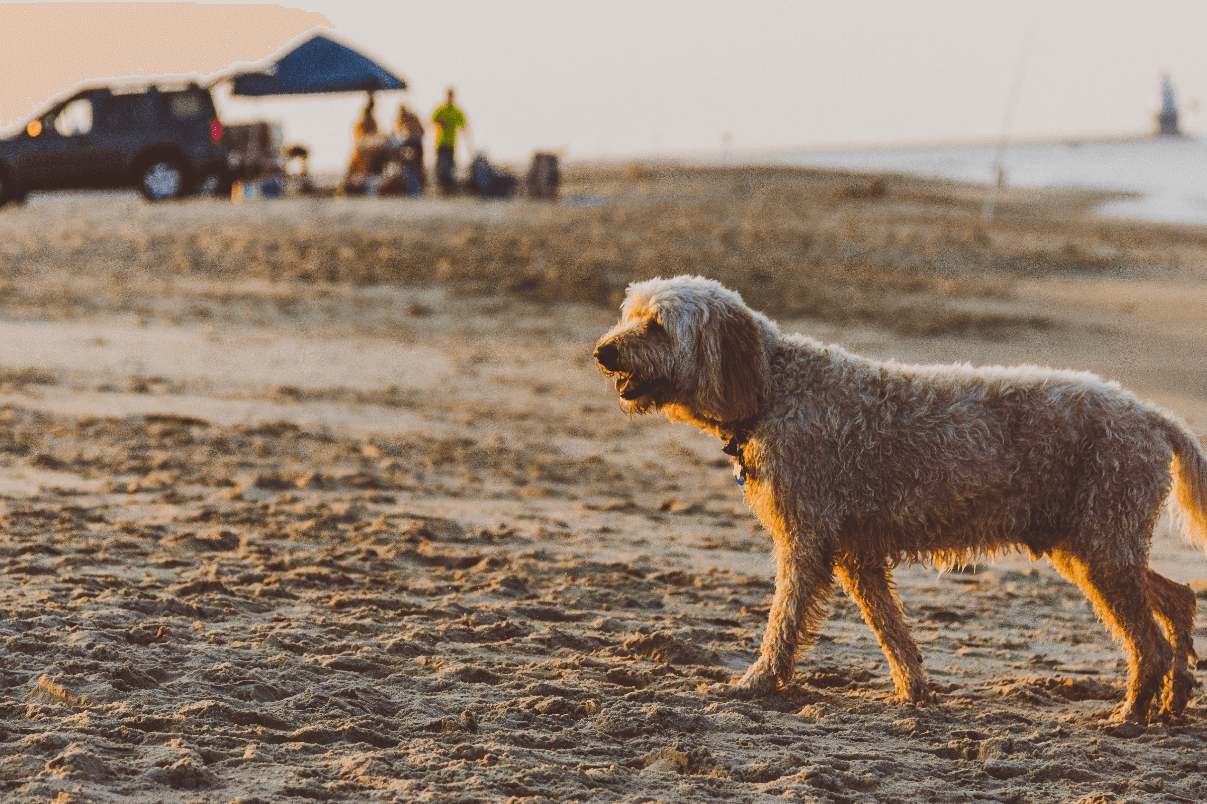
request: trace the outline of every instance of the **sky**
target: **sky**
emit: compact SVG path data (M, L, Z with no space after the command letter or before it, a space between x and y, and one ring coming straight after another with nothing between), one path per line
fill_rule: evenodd
M452 85L470 122L471 148L499 161L523 163L537 150L553 150L570 159L622 159L924 143L994 141L1007 130L1012 139L1136 135L1152 131L1162 73L1169 72L1177 89L1184 129L1195 133L1207 125L1207 3L1196 0L930 0L775 1L663 0L588 2L557 0L359 2L355 0L286 0L285 4L147 3L0 3L0 126L18 124L50 97L85 79L189 73L212 75L233 64L258 62L318 25L378 61L408 82L408 92L379 94L379 122L388 125L399 102L405 101L427 118ZM226 123L266 119L281 123L287 142L309 145L315 169L340 169L351 152L351 128L365 99L363 95L251 101L228 97L220 84L215 92Z

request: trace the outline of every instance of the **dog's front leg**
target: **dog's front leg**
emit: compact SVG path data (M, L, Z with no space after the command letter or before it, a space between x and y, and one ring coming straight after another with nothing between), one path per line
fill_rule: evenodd
M777 575L767 630L762 644L760 657L744 676L724 690L730 695L746 697L766 694L787 683L794 674L797 647L810 647L817 638L819 626L825 614L825 605L831 595L833 580L833 559L815 544L794 536L787 538L776 538Z

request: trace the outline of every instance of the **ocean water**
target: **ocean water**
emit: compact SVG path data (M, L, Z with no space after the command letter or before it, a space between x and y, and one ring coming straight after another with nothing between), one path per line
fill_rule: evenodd
M1189 136L1174 138L1093 139L1014 143L1007 146L1001 158L1007 186L1062 189L1099 189L1134 193L1135 197L1106 203L1098 210L1102 215L1129 219L1207 225L1207 139ZM861 149L782 152L759 158L763 163L840 168L867 171L885 171L987 184L993 180L997 147L993 144L955 144Z

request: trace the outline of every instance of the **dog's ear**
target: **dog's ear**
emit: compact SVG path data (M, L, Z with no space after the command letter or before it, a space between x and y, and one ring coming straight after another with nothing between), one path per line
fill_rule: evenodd
M705 405L711 409L707 412L722 422L738 422L754 416L761 402L770 373L770 369L759 328L747 310L730 308L714 320L710 335L702 345L706 353L704 357L710 381Z

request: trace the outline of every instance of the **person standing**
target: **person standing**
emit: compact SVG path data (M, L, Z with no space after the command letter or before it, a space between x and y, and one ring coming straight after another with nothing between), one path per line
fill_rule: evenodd
M342 186L343 191L357 193L374 192L382 172L387 154L380 136L377 122L374 113L375 105L374 94L370 92L361 116L353 126L353 153Z
M413 181L417 183L419 192L427 184L423 164L423 145L424 127L419 117L403 103L399 108L397 120L398 134L401 140L400 147L401 161L404 171L410 171L411 175L407 182Z
M457 130L468 126L463 112L454 104L454 89L450 87L447 92L447 100L445 104L436 109L432 116L432 121L436 126L436 175L439 186L446 195L456 191L455 166L454 158Z
M367 102L361 117L355 124L353 130L354 140L358 143L368 138L378 134L378 125L374 115L375 101L372 93L369 93Z

